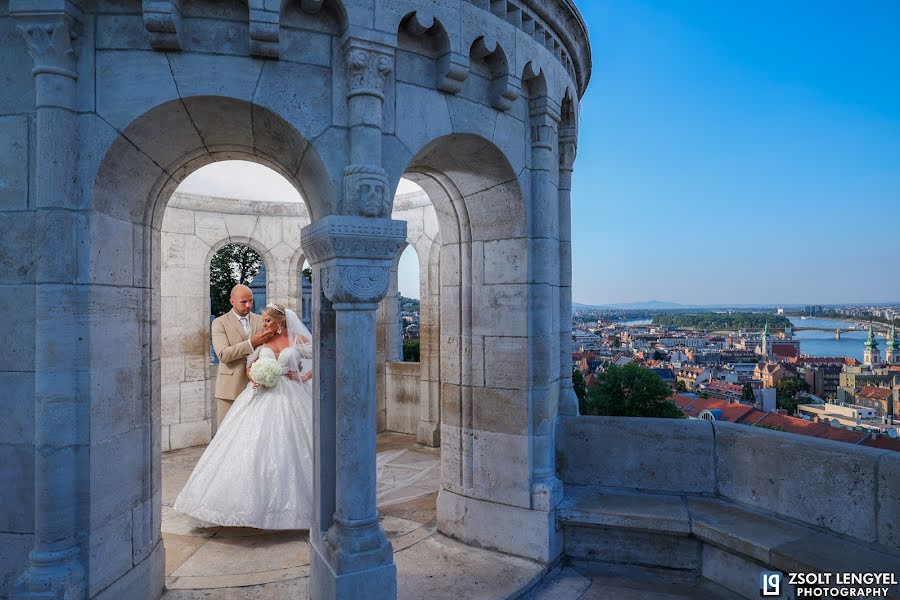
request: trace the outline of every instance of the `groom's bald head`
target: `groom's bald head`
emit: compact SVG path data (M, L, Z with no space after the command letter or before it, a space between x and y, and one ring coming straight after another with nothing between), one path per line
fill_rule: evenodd
M253 307L253 294L249 287L242 284L238 284L232 288L230 296L230 303L238 315L243 316L247 316L251 311Z

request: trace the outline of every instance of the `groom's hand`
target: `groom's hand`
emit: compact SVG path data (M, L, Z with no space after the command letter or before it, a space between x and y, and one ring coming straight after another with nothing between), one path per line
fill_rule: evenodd
M271 331L264 331L253 335L250 339L251 344L255 349L267 342L273 337L274 333Z

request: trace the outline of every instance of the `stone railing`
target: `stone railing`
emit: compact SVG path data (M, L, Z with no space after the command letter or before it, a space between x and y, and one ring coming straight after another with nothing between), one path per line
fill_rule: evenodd
M693 420L646 419L584 416L561 418L558 446L559 477L567 484L628 488L636 490L716 496L862 540L900 550L900 453L730 423Z
M900 570L900 453L729 423L694 420L583 417L561 417L557 434L557 468L565 487L565 499L558 509L558 519L565 532L566 553L574 560L647 565L699 574L746 598L757 597L759 569L820 572L839 571Z

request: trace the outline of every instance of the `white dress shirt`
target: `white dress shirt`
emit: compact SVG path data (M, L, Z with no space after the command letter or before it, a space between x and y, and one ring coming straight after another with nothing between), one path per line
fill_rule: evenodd
M246 335L248 336L247 342L249 343L251 353L255 350L251 341L250 342L251 332L251 328L250 321L249 317L250 313L245 317L240 316L233 308L232 313L242 326Z

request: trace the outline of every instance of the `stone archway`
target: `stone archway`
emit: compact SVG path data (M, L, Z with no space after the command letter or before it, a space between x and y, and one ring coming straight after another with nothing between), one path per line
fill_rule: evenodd
M440 228L440 406L443 485L438 501L439 530L463 540L547 561L557 550L549 514L553 508L539 504L542 465L553 458L543 455L546 446L535 435L535 423L554 413L559 367L551 371L540 362L536 346L549 346L556 357L553 341L558 340L557 320L536 324L535 293L556 297L555 285L534 265L557 260L540 255L544 239L531 233L532 207L509 160L497 145L477 135L448 135L426 144L409 164L404 175L422 187L434 204ZM512 522L529 522L529 526L512 535ZM552 328L552 335L535 335L542 328Z
M275 169L301 190L313 221L303 232L303 252L314 270L313 308L316 351L316 522L310 537L312 597L358 597L362 589L388 599L396 595L396 566L375 505L375 310L387 289L391 266L406 237L403 224L390 219L392 185L409 170L453 218L440 248L441 303L455 299L459 324L441 316L441 394L457 393L455 432L458 477L442 493L441 529L460 539L549 562L559 554L552 512L559 497L553 462L556 402L561 392L559 263L564 255L557 230L559 105L567 88L582 95L590 77L590 52L584 25L570 0L342 2L338 0L287 0L280 2L121 2L109 14L88 3L16 0L0 10L0 28L23 33L0 36L0 50L12 90L0 105L13 150L0 154L0 172L13 186L2 209L5 239L34 241L6 257L4 279L26 302L25 322L1 326L22 342L23 364L11 377L21 399L14 413L34 435L0 433L0 448L24 475L0 495L19 509L5 520L24 559L0 556L0 574L13 580L16 597L63 594L73 598L157 597L163 582L159 524L159 379L159 227L166 201L184 175L213 160L244 157ZM522 338L485 330L482 356L473 355L475 332L491 308L509 300L524 310L528 329ZM527 414L500 418L476 440L471 424L495 418L479 412L510 402L520 408L526 396ZM473 253L489 244L516 257L500 274ZM489 286L525 285L528 299L488 298ZM470 385L489 362L483 377L499 378L497 388ZM494 401L473 402L474 395L492 393ZM502 277L481 286L478 277Z
M214 97L169 102L143 113L111 141L97 168L89 198L91 212L82 237L89 281L99 284L90 290L90 304L126 324L123 334L110 346L97 347L103 367L92 369L91 380L100 399L129 397L134 410L92 415L90 445L92 457L98 457L89 474L91 536L130 544L134 550L128 556L115 544L108 546L104 561L94 566L90 590L99 591L117 579L125 597L131 585L154 590L163 584L160 505L161 399L161 226L166 206L179 182L196 169L214 160L239 158L260 163L280 173L298 188L312 214L322 213L333 199L324 199L316 191L329 189L328 176L297 129L267 109L230 98ZM232 132L213 145L201 134L204 119L211 123L217 118L247 119L249 139ZM163 137L171 140L165 150L173 157L169 167L160 169L152 144ZM102 319L88 318L85 335L98 340L106 331ZM178 130L187 114L195 127L193 136ZM253 244L251 237L238 235L228 240ZM300 162L295 153L302 150L305 159ZM307 185L300 186L301 174Z

